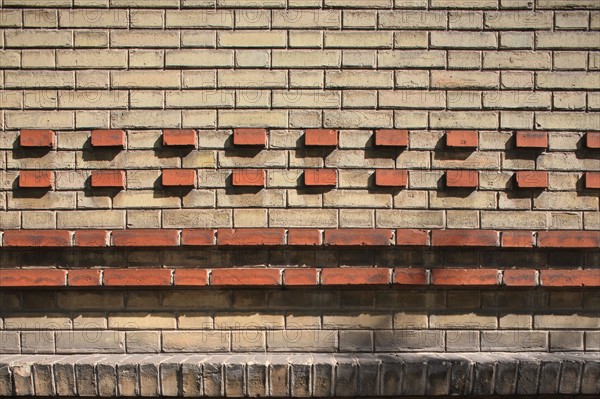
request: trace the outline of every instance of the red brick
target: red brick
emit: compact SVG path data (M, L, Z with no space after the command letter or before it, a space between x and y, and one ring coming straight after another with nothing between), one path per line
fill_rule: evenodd
M446 131L446 147L471 148L478 148L478 132L473 130L455 130L451 131Z
M206 286L208 283L208 271L205 269L175 269L174 280L174 284L177 286Z
M219 229L217 235L217 240L219 245L285 245L285 229L253 228L247 228L245 229Z
M516 136L516 148L535 148L544 149L548 147L548 136L547 132L543 131L517 131Z
M471 247L494 247L499 246L499 232L491 230L476 230L432 230L432 246L448 246Z
M21 147L45 147L50 148L54 147L55 143L55 136L54 131L50 130L21 130L20 133L19 142Z
M184 229L182 232L182 245L193 246L206 246L215 244L215 230L211 229Z
M305 133L305 146L330 146L334 147L338 145L338 130L318 129L307 129Z
M498 285L498 273L496 269L432 269L432 284L437 285L464 286L493 286Z
M266 146L266 142L267 134L266 129L257 129L242 128L238 129L234 129L233 140L234 145L256 146L260 146L262 147Z
M567 269L565 270L540 270L540 281L541 285L549 287L600 287L600 269L595 269L577 270Z
M155 229L133 229L131 230L116 230L112 232L113 245L117 246L136 247L152 247L177 246L179 239L179 230Z
M265 170L245 169L238 169L232 171L232 182L233 186L263 187L265 187L265 177L266 173Z
M70 270L67 277L69 286L86 287L97 286L101 285L101 270L97 269L85 269L83 270Z
M309 245L322 245L322 238L321 231L316 229L288 229L288 245L296 245L300 246Z
M109 241L108 238L108 231L100 230L79 230L74 232L74 245L80 247L106 247Z
M333 169L308 169L304 171L304 184L307 186L336 186L337 182L337 171Z
M279 285L280 279L280 269L254 268L225 268L221 269L213 269L211 273L210 285L225 286L274 286Z
M509 286L523 286L532 287L537 285L537 270L523 269L525 270L505 270L503 273L503 281L504 285Z
M104 269L104 286L171 286L171 281L172 269L164 269L149 268L145 269Z
M192 169L167 169L162 171L162 186L167 187L194 187L196 182L196 170Z
M8 230L4 232L4 247L67 247L71 245L71 234L69 231L61 230Z
M295 268L293 269L289 268L284 270L284 284L291 286L307 286L316 285L318 282L318 276L317 269L313 268Z
M594 149L600 149L600 132L588 132L586 135L586 144L587 148Z
M408 179L408 171L404 170L386 169L377 169L375 172L375 182L376 186L385 187L406 187Z
M0 269L0 287L4 288L11 287L58 287L66 285L66 270L48 269Z
M600 246L600 231L542 231L538 233L537 243L538 247L559 248L589 248L598 249Z
M542 171L519 171L515 173L515 178L518 188L548 188L548 172Z
M196 131L192 129L164 129L163 132L163 145L168 146L196 146L197 142L197 138Z
M409 285L424 285L428 284L427 273L426 269L400 268L394 268L393 282L394 284Z
M119 170L96 170L91 172L91 186L95 188L125 188L125 171Z
M121 130L105 130L92 130L91 137L91 143L92 147L114 147L125 148L125 131Z
M390 284L390 269L386 268L326 268L321 270L321 284L326 285L386 285Z
M372 246L384 246L391 245L393 231L386 229L335 229L333 230L325 230L324 241L326 245L359 246L365 245Z
M533 247L533 233L530 231L507 231L501 233L501 244L503 247L516 248L528 248Z
M448 170L446 173L446 186L453 188L478 188L478 171L466 170Z
M52 171L34 170L30 170L26 171L19 171L19 188L52 188L54 183L54 174Z
M397 229L396 232L396 244L402 246L425 246L429 245L429 230L407 229Z
M408 147L408 140L409 134L408 130L382 129L380 130L376 130L375 137L375 145L379 146Z
M600 172L586 172L585 175L585 188L588 189L600 189Z

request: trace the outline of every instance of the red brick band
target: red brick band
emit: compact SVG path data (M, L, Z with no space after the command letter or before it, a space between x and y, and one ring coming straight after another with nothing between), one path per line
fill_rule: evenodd
M189 269L185 268L169 269L146 268L142 269L118 269L114 268L69 270L45 268L23 269L0 269L0 288L55 287L193 287L215 286L224 287L257 286L273 287L278 286L355 286L360 285L399 286L510 287L600 287L600 269L575 270L559 269L544 270L528 269L511 269L507 270L487 269L442 269L358 267L334 268L256 268L245 268Z
M536 248L557 248L596 249L600 248L600 231L577 231L573 230L543 231L455 230L375 229L294 229L272 228L246 228L242 229L144 229L114 230L10 230L0 231L2 247L167 247L190 246L272 246L283 245L306 246L406 246Z

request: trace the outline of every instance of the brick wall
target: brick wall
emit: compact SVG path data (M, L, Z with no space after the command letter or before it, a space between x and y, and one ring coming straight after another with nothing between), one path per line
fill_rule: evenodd
M0 0L0 320L0 395L256 394L273 396L600 393L600 295L600 6L596 0L267 0ZM155 354L157 378L148 386L141 383L147 369L143 354ZM260 385L250 373L252 363L261 354L264 368ZM220 358L192 369L187 356L205 356ZM267 364L287 364L283 378Z

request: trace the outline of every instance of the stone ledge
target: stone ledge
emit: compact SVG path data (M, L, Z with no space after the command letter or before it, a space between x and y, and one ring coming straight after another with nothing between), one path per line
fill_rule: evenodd
M142 355L3 355L0 361L0 396L25 395L48 396L222 396L320 397L337 396L416 396L473 395L600 394L600 356L596 353L577 354L559 353L496 353L490 354L468 353L438 354L429 353L411 354L283 354L242 354L236 355L214 354Z

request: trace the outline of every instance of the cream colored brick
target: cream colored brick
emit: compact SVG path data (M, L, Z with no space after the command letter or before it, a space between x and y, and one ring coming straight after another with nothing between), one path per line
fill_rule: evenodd
M181 31L181 41L182 47L190 47L211 48L216 46L216 33L211 31Z
M379 28L388 29L445 29L447 22L447 16L445 12L437 11L423 11L411 10L409 11L383 11L379 12Z
M132 108L163 108L165 103L164 98L164 93L161 91L151 91L145 90L143 91L130 91L129 96L129 106Z
M138 151L131 150L122 152L109 159L101 154L90 154L79 152L76 153L77 161L77 169L144 169L171 168L176 168L180 167L180 159L167 155L173 155L174 153L164 152L165 158L156 157L154 151ZM212 163L214 166L214 158Z
M40 129L74 129L74 116L73 112L65 111L5 111L4 115L5 119L4 124L7 129L25 128Z
M501 30L516 30L533 29L538 30L551 29L553 25L552 17L552 13L547 11L541 11L537 12L529 11L515 11L511 12L499 11L491 11L485 13L485 21L484 26L486 29Z
M482 190L510 190L513 179L513 172L495 171L480 171L479 176L479 188Z
M160 179L161 173L159 170L128 170L126 173L126 185L127 189L154 189Z
M432 31L430 34L430 40L431 48L465 48L490 49L497 48L497 34L490 32L463 32L453 31L444 32Z
M95 48L97 47L104 48L108 47L108 32L99 31L75 31L74 34L74 47L81 48Z
M33 91L23 91L23 107L26 109L34 109L53 108L57 108L57 92L53 90L37 90Z
M203 129L216 128L217 124L217 111L209 110L199 111L201 110L196 110L190 111L184 110L182 113L182 127L189 128L201 128Z
M271 103L271 92L268 90L238 90L235 92L236 102L236 108L270 108L272 104Z
M234 64L234 52L230 50L188 50L167 50L165 54L165 67L224 67L228 66L232 67Z
M558 93L553 93L553 106L555 110L584 110L586 106L586 93L578 92L562 92Z
M370 150L364 151L366 150L335 150L325 158L325 167L340 168L394 168L394 162L391 151L386 152Z
M127 65L127 52L123 50L78 50L74 51L68 50L57 50L57 66L65 68L96 68L125 68Z
M489 89L498 88L499 84L499 74L496 72L483 72L461 71L431 71L431 84L433 88L458 89L470 89L487 88Z
M342 66L352 68L365 68L370 69L376 67L376 55L374 52L366 50L360 50L356 51L350 50L343 50L342 53Z
M409 191L401 191L394 195L394 208L423 209L427 208L428 204L428 191L423 191L411 190Z
M222 108L233 108L235 101L234 92L231 90L222 90L218 91L212 90L205 90L199 91L192 90L188 91L166 91L166 104L168 108Z
M285 31L246 31L242 32L230 31L221 31L217 33L217 40L218 46L226 48L229 47L237 48L252 47L281 48L286 47L287 39L287 35Z
M235 50L235 65L238 67L269 67L270 63L270 52L267 50Z
M534 112L506 111L502 111L500 114L500 127L503 129L525 129L532 130L534 125L533 121L534 117Z
M400 31L395 33L395 42L394 44L395 48L409 49L428 48L428 33L425 31Z
M272 26L273 28L296 29L322 29L341 28L341 12L337 10L311 10L305 9L300 12L292 10L276 10L272 12L273 17Z
M100 109L104 108L109 109L126 108L129 101L127 91L58 91L58 107L64 109Z
M75 73L76 81L76 87L82 89L92 89L90 88L107 89L110 85L110 75L108 71L78 71Z
M380 68L443 68L446 63L445 51L434 50L428 51L419 50L409 51L403 50L401 51L382 51L378 53L378 64Z
M248 9L244 10L235 10L235 23L236 29L253 28L259 28L268 29L271 23L271 12L267 10L251 10Z
M4 83L6 88L33 88L37 89L44 88L73 88L75 84L75 77L73 72L69 71L46 71L42 72L16 71L5 71L5 81Z
M339 220L340 228L375 228L374 219L374 210L358 209L340 209L339 214Z
M216 203L215 192L212 190L190 190L183 198L183 208L214 208Z
M122 209L135 208L180 208L180 199L160 192L152 191L120 191L113 199L113 204L114 208Z
M130 10L131 28L162 28L164 25L165 18L163 10Z
M500 32L500 49L529 49L533 48L534 42L534 34L531 32Z
M333 209L329 210L321 209L304 209L300 210L284 209L273 209L269 211L269 227L295 227L299 228L310 227L337 228L338 224L338 211Z
M369 185L369 178L373 175L373 171L367 170L338 170L338 188L367 188Z
M422 91L400 90L393 91L379 91L379 103L380 107L385 108L419 109L444 109L446 104L446 94L442 91Z
M108 318L108 328L119 330L158 329L164 330L167 329L176 329L176 321L175 316L171 313L137 313L129 312L127 313L109 313Z
M379 127L388 128L393 126L392 120L393 116L391 112L383 111L324 111L324 126L328 128L372 128Z
M501 72L501 89L519 89L521 90L533 88L534 84L534 74L531 72Z
M512 51L490 52L483 52L483 69L550 69L551 65L551 53L546 51L533 51L516 50Z
M315 194L311 192L304 190L293 189L291 190L287 190L287 206L291 208L315 208L322 207L323 203L322 194Z
M56 229L56 212L40 211L29 211L27 212L22 212L22 229Z
M548 175L548 186L549 190L554 191L570 191L577 187L578 182L581 178L581 174L577 172L570 173L556 172L549 172Z
M559 230L563 229L570 230L581 230L583 227L583 217L582 213L578 212L554 212L550 214L550 229L555 229Z
M53 48L70 47L72 46L72 33L68 31L52 31L30 30L13 31L7 30L5 33L5 46L8 48L18 47L16 48L32 48L49 47Z
M180 126L180 122L181 116L179 111L171 110L166 110L158 111L155 110L151 111L111 111L111 123L113 128L176 128Z
M318 31L289 31L288 34L289 48L321 48L323 45L323 36L322 32Z
M369 1L368 5L364 1L358 0L324 0L324 5L328 7L336 7L359 8L392 8L392 0L373 0Z
M278 208L284 207L286 200L285 191L277 189L265 190L261 190L257 192L243 192L231 193L227 190L219 189L217 192L217 206L225 208L249 208L247 207L256 208L267 208L271 207Z
M583 210L592 211L590 210L598 211L599 207L597 197L585 196L581 196L574 192L542 192L540 195L534 198L534 209L541 210Z
M322 110L289 110L289 128L317 128L322 126Z
M5 68L17 68L21 66L21 52L17 50L10 51L8 50L4 50L0 55L0 67Z
M10 192L7 193L7 208L12 210L15 209L19 210L32 209L46 210L49 209L75 209L76 195L74 192L57 192L49 191L39 197L28 197L14 196L14 194Z
M167 28L200 28L204 29L211 28L233 28L233 11L229 10L166 10L166 24Z
M444 171L412 170L409 175L409 185L411 189L415 188L420 189L438 189L443 181Z
M548 228L548 222L546 212L524 212L520 211L516 212L500 211L481 211L481 228L486 229L524 229L528 230L533 229L544 229Z
M366 147L370 146L370 142L373 135L371 131L367 130L345 130L339 132L339 148L358 149L363 149Z
M380 193L374 193L364 190L333 190L323 194L324 207L331 207L366 208L391 208L392 202L392 198L390 194Z
M233 219L235 228L265 227L268 225L268 220L267 209L238 209L234 210L234 214Z
M302 90L292 90L288 91L273 91L273 108L340 108L342 103L340 92L328 90L326 91Z
M483 92L483 102L484 108L491 109L550 109L552 105L551 93L547 92L536 92L514 91L495 91L491 92Z
M449 91L447 95L447 105L448 109L460 109L464 110L475 109L483 109L482 100L483 93L479 91L457 91Z
M75 127L78 129L89 129L93 128L102 129L106 129L110 127L110 111L76 111L76 123Z
M392 32L359 32L345 31L343 32L325 32L324 41L325 48L392 48L394 40Z
M159 68L163 67L164 63L164 54L162 50L129 50L129 68Z
M540 112L536 112L535 118L538 128L548 130L600 130L600 114L596 113L559 112L548 113Z
M480 69L482 64L481 59L481 53L477 51L448 51L448 69Z
M479 211L462 210L447 210L446 220L447 228L470 229L476 229L480 227L479 222Z
M21 10L17 9L9 9L5 8L0 10L0 27L4 28L11 27L20 28L22 24L22 14Z
M479 11L453 11L448 13L448 24L451 30L458 30L462 29L477 30L482 28L483 24L483 12Z
M126 228L161 228L161 210L127 210L127 217Z
M287 85L287 74L283 71L272 71L250 70L225 70L219 71L218 78L219 86L223 88L269 88L285 88Z
M301 183L301 177L304 171L293 169L284 169L280 170L272 170L268 171L267 181L268 187L280 187L293 188L298 187Z
M376 11L370 10L366 11L362 11L346 10L343 14L343 27L346 29L376 29L378 16Z
M180 71L116 71L112 73L112 87L117 89L120 88L180 88Z
M459 129L463 128L467 129L471 128L476 129L494 129L498 128L498 112L480 112L456 111L452 112L438 111L430 112L430 127L436 129L448 128L451 129Z
M213 329L213 319L210 313L192 312L185 312L187 313L180 314L178 318L178 328L183 329Z
M29 51L23 51L21 57L21 64L23 68L55 68L55 52L52 50L31 50Z
M326 74L326 87L337 88L393 88L393 76L392 72L382 71L378 72L372 71L363 71L359 72L347 71L328 71Z
M179 47L179 32L154 30L153 31L143 30L130 30L128 31L116 30L111 33L110 39L111 47L116 48L138 48L151 47L174 48Z
M433 209L496 209L496 194L493 192L488 192L478 191L459 193L430 191L430 207Z
M600 213L598 212L584 212L584 228L587 230L600 230ZM0 225L2 224L0 221Z
M128 26L129 22L127 10L115 9L108 9L88 8L90 9L66 10L59 10L59 22L61 27L74 28L124 28Z
M252 127L267 127L280 128L287 127L287 111L235 111L219 110L218 115L219 127L237 127L241 126Z
M600 89L600 73L568 72L541 72L537 74L537 87L544 89L596 89L596 90Z
M21 212L0 212L0 228L5 229L17 229L21 228Z
M109 228L120 229L125 228L125 211L96 211L77 211L57 212L57 228L61 229L80 228Z
M85 183L89 176L89 172L85 171L55 171L55 185L57 190L83 190L85 187Z
M588 52L562 51L555 51L553 55L553 67L555 71L564 70L586 70L588 63ZM593 54L590 54L590 70L594 69L592 59Z
M380 228L440 228L444 227L444 211L438 211L404 210L376 210L376 226Z
M594 32L566 32L538 32L536 35L536 44L537 48L542 49L600 49L600 45L598 42L598 34Z

